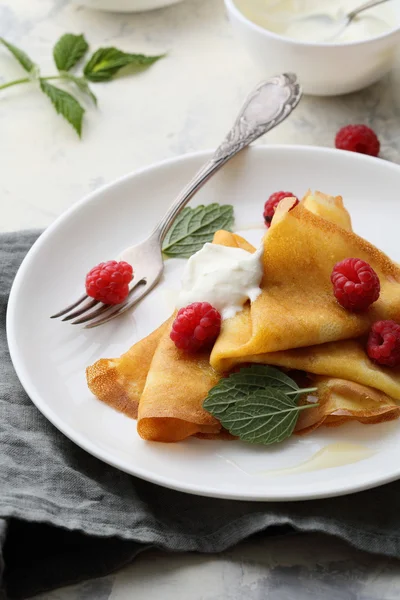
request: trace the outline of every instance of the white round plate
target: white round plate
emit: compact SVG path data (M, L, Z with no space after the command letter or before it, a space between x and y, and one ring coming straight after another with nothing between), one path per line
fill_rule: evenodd
M108 407L91 395L85 382L85 368L101 357L117 357L135 342L148 334L170 315L184 260L167 260L163 281L133 312L92 331L49 319L50 315L82 293L85 274L93 265L116 256L126 246L140 241L151 229L178 192L211 154L204 152L169 160L130 175L96 192L70 209L45 231L25 258L13 285L8 310L8 339L14 366L25 389L40 411L69 438L93 455L122 470L160 485L191 493L226 498L256 500L295 500L334 496L366 489L400 477L400 422L368 426L355 423L335 429L324 428L304 437L294 436L285 442L271 447L254 446L239 442L189 440L175 444L148 443L138 437L134 421ZM254 242L263 234L262 213L264 200L274 191L284 189L301 196L310 188L334 195L342 195L351 214L355 231L383 249L396 261L400 261L398 226L400 218L400 167L385 161L336 150L309 147L257 146L243 152L227 165L198 193L192 204L217 202L234 204L237 231ZM299 465L324 447L335 442L352 442L368 447L373 455L355 463L303 473L275 474L268 471Z

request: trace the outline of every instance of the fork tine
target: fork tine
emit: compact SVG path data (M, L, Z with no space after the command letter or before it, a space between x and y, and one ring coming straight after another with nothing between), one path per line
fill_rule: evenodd
M131 291L128 299L132 294L132 293L139 285L143 285L143 289L126 303L122 305L118 305L114 307L112 311L100 318L88 323L88 324L84 327L88 329L96 327L105 323L109 321L122 314L133 306L147 294L154 286L156 282L149 286L143 284L147 284L146 279L141 279Z
M63 321L68 321L72 319L81 315L98 304L99 303L96 299L91 299L90 301L77 310L71 313L66 315L62 320Z
M57 318L64 315L65 314L76 307L84 301L84 300L89 297L86 295L81 296L76 302L68 306L62 310L55 314L50 317L51 318Z
M71 322L72 325L81 324L86 322L90 320L95 317L102 315L105 312L109 310L114 306L110 305L102 304L100 307L93 311L88 313L84 314L84 316Z

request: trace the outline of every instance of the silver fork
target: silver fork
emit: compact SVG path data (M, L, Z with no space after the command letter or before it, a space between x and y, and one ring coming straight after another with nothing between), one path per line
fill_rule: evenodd
M123 251L118 260L125 260L134 266L135 278L126 301L120 305L110 306L90 299L85 295L50 318L56 318L64 316L63 321L74 319L71 324L86 324L86 328L97 327L121 315L136 304L153 289L161 277L163 270L162 243L168 230L178 215L193 196L215 172L245 147L284 120L297 105L301 97L301 89L294 74L283 74L272 78L258 85L247 98L235 121L234 125L212 157L201 169L181 192L175 201L147 239L140 243Z

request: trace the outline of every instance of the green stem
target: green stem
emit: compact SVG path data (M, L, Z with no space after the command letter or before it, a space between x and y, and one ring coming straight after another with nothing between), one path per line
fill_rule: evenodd
M27 82L33 81L29 78L22 78L0 85L0 90L3 89L16 85L24 83L29 83Z
M28 77L25 78L23 78L11 81L4 84L0 85L0 90L8 88L16 85L33 82L35 80ZM62 79L63 77L59 75L56 75L52 76L42 77L41 79L45 80L49 80Z
M284 393L287 395L293 395L297 394L304 395L302 394L313 392L317 390L317 388L315 387L309 387L311 388L306 388L290 391Z
M299 411L311 408L319 407L319 403L312 403L308 404L295 407L299 410Z

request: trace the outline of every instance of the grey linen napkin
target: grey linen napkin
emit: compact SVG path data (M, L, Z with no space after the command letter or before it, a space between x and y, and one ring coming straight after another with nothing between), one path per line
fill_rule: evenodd
M361 550L400 558L400 481L366 492L334 499L292 503L257 503L203 498L173 491L142 481L112 468L78 448L50 424L34 406L20 384L11 364L6 341L5 326L6 308L10 287L18 267L27 251L38 236L38 232L25 232L0 235L0 408L0 542L1 548L0 571L3 565L3 595L12 598L27 598L35 593L111 572L132 560L141 551L152 546L171 551L219 552L256 533L262 532L273 533L285 531L317 531L340 537Z

